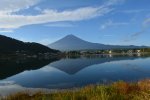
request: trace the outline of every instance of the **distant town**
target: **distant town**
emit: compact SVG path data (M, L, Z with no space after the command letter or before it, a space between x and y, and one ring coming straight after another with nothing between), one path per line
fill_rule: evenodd
M95 54L93 55L98 54L111 54L118 55L116 54L122 55L126 55L139 54L137 55L144 54L150 54L150 48L142 48L140 49L116 49L112 50L114 49L110 50L86 50L72 51L68 51L64 52L65 54L70 55L88 55Z

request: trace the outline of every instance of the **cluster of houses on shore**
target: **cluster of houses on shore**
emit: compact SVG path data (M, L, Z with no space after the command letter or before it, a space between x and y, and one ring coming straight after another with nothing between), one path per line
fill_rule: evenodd
M33 53L29 53L25 51L16 51L15 55L28 58L40 58L38 57L43 58L47 58L48 59L57 55L56 53L48 53L50 52L43 53L39 53L33 54L35 53L31 54Z
M139 54L143 53L143 51L139 49L135 50L94 50L96 51L92 50L94 51L90 51L82 50L84 51L79 51L79 53L84 55L85 54Z
M125 53L130 54L136 53L139 54L141 53L141 50L137 50L133 51L134 50L129 50L126 52L122 51L122 54L127 54Z

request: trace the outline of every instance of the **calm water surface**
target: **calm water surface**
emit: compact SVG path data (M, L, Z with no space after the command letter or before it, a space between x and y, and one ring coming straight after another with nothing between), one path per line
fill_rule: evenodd
M21 87L30 88L39 88L58 89L62 89L75 87L79 87L90 84L104 83L108 83L120 80L129 81L135 81L147 78L150 78L150 57L125 57L121 56L117 57L103 57L97 56L99 57L90 57L70 58L66 58L58 60L43 60L15 61L9 62L11 61L1 61L0 64L1 68L0 69L0 89L4 86L8 85L8 87L13 84L14 87L14 84Z

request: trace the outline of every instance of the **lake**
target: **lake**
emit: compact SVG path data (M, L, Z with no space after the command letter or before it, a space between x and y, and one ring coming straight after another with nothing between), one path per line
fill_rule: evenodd
M43 88L50 89L63 89L77 87L81 87L90 84L108 84L115 81L122 80L130 82L135 82L133 81L141 80L146 78L150 78L150 57L148 56L114 56L110 55L106 56L99 55L99 56L80 57L74 58L52 59L30 59L28 60L24 59L18 60L14 60L0 61L0 94L2 94L5 90L8 92L16 90L21 90L30 88L35 89Z

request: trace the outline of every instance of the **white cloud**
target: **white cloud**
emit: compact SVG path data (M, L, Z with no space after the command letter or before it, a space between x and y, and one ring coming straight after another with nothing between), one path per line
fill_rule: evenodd
M19 11L25 9L29 8L29 7L37 4L37 2L38 4L40 0L0 0L0 13L4 14L5 13L10 13Z
M112 37L114 35L104 35L104 37Z
M39 7L38 6L34 7L34 10L41 12L43 10Z
M38 41L38 43L45 45L47 45L56 41L57 39L58 41L61 37L60 38L56 38L52 37L53 38L44 38Z
M51 42L51 39L43 39L39 41L40 44L47 45Z
M114 26L112 27L117 26L124 25L128 25L128 23L124 22L113 22L112 20L108 20L107 22L100 26L101 29L105 29L109 27L111 27Z
M143 27L147 28L148 27L150 26L150 18L149 18L145 19L145 21L143 23Z
M103 5L102 5L98 7L85 7L79 8L72 10L67 10L61 11L50 9L46 9L40 12L42 13L38 15L18 15L13 13L13 12L17 12L21 10L26 9L37 4L40 0L1 0L0 3L0 29L14 29L19 28L23 26L35 24L42 24L52 22L70 21L77 21L90 19L95 17L102 16L112 11L114 9L110 6L112 6L116 4L121 2L119 1L125 1L123 0L110 0ZM34 8L38 10L40 9L36 8Z
M14 31L11 29L1 29L0 27L0 33L12 33Z
M125 2L125 0L107 0L109 1L105 3L106 6L110 6L114 5L121 4Z
M129 42L137 40L139 36L145 32L145 30L141 30L143 31L139 31L132 34L126 37L125 38L124 40L123 38L123 42Z
M64 22L57 22L55 23L50 23L45 25L45 26L50 27L74 27L75 25L70 23Z
M18 28L22 26L36 24L41 24L50 22L67 21L76 21L88 19L98 16L101 16L111 11L112 10L108 8L98 7L84 7L86 8L81 8L73 10L69 10L60 12L56 10L44 10L42 14L34 16L17 15L10 15L6 14L0 15L0 28Z
M149 11L150 10L140 9L136 9L134 10L127 10L121 11L119 12L128 13L132 13L130 14L135 13L140 13L145 11Z
M123 42L129 42L137 40L139 37L141 35L145 33L147 33L145 32L149 29L150 25L150 18L146 19L145 20L142 24L141 26L141 30L137 32L133 33L124 39Z

